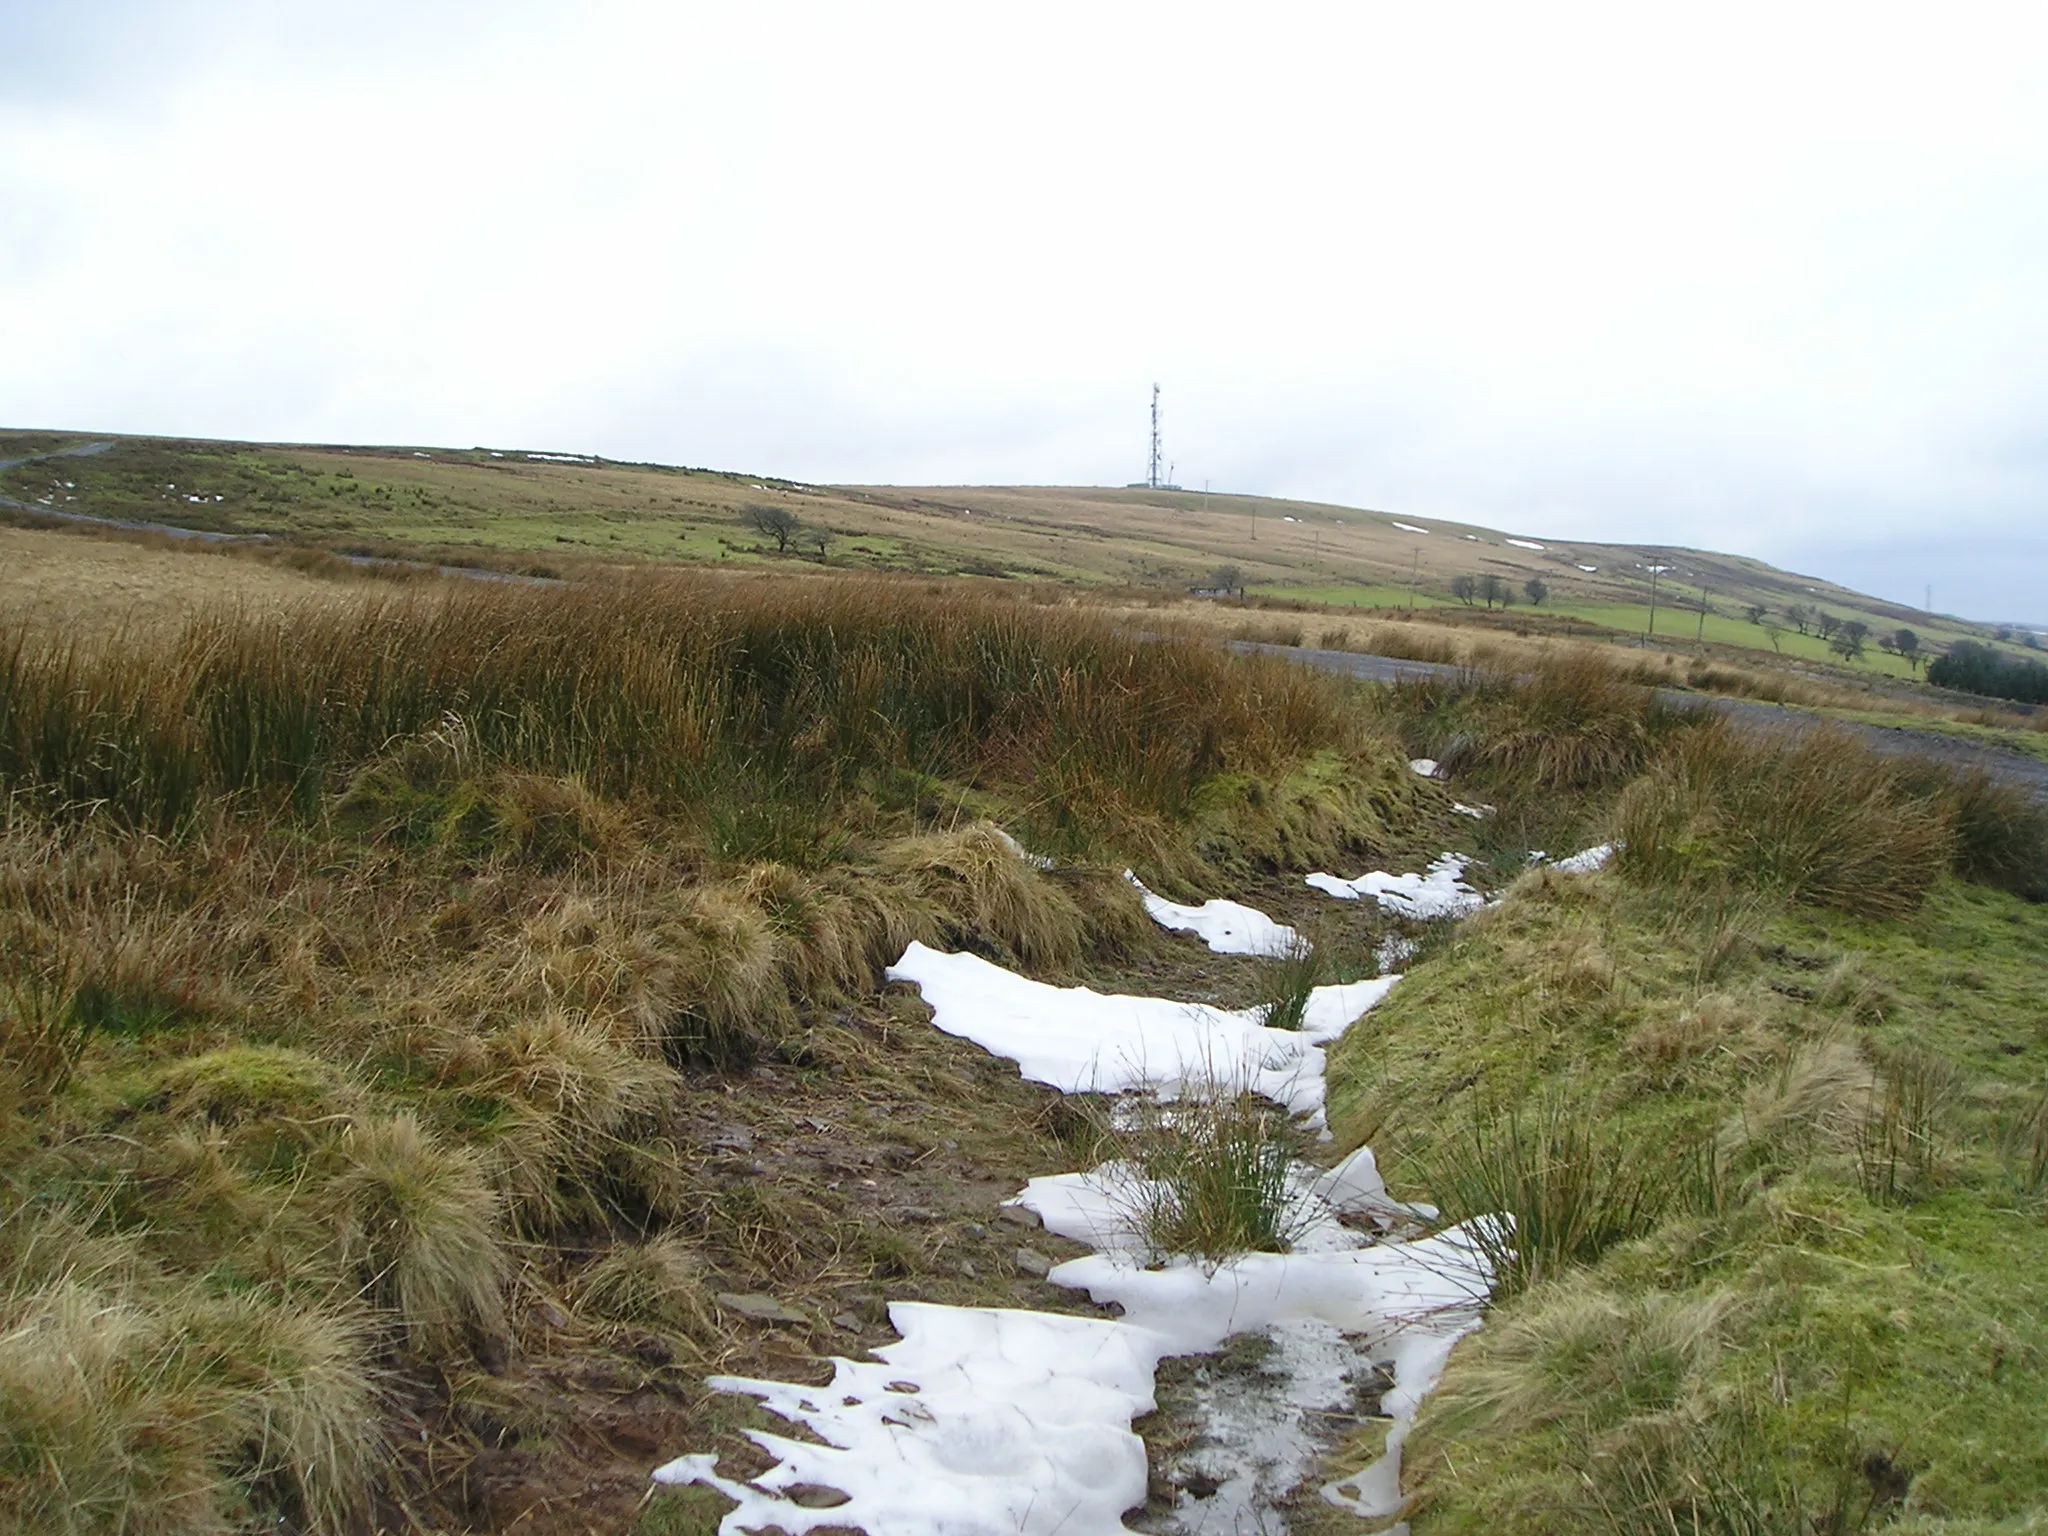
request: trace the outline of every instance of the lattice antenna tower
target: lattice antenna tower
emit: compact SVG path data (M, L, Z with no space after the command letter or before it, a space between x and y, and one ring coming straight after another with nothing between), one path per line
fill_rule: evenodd
M1155 382L1152 388L1150 448L1147 479L1147 487L1156 489L1162 486L1161 470L1162 456L1160 425L1160 386Z

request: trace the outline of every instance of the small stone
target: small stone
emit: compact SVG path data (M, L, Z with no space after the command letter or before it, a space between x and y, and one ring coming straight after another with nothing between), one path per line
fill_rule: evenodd
M1048 1257L1029 1247L1019 1247L1014 1254L1017 1271L1023 1276L1034 1279L1046 1279L1054 1262Z
M979 1273L977 1268L971 1260L962 1260L959 1266L959 1271L962 1277L970 1280L978 1278Z
M833 1326L845 1332L857 1335L863 1330L863 1323L860 1317L851 1313L840 1313L831 1319Z
M754 1293L719 1293L715 1298L721 1307L753 1322L805 1325L809 1319L770 1296Z
M1006 1204L999 1208L998 1219L1025 1228L1038 1228L1043 1225L1037 1214L1028 1208L1018 1205Z
M988 1229L982 1225L970 1223L965 1225L961 1230L961 1235L965 1238L972 1241L980 1241L986 1239L988 1235Z

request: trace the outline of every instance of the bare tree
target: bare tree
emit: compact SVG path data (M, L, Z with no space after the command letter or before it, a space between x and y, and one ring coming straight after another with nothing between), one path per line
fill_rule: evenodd
M1748 621L1753 625L1761 625L1771 611L1765 605L1757 604L1751 604L1746 607L1745 614Z
M1840 619L1824 610L1818 610L1815 615L1814 622L1822 640L1830 640L1843 624Z
M1802 636L1807 634L1809 625L1812 621L1812 611L1804 604L1792 604L1785 609L1785 617L1797 630Z
M803 541L813 548L821 561L828 560L830 549L837 536L831 530L822 526L814 525L804 531Z
M1212 590L1228 593L1242 593L1244 585L1244 574L1241 568L1234 564L1224 564L1213 569L1209 576L1209 584Z
M1781 653L1781 643L1784 632L1784 626L1774 620L1766 619L1762 626L1773 647L1774 652Z
M1547 584L1540 578L1533 577L1524 582L1523 588L1532 606L1540 606L1548 596Z
M802 525L794 512L784 506L773 504L749 504L744 509L745 520L755 531L774 540L778 551L786 553L799 532Z
M1478 589L1478 582L1470 575L1460 575L1453 578L1450 583L1450 591L1452 596L1462 603L1468 606L1474 602Z
M1493 573L1488 573L1479 578L1477 592L1489 611L1497 603L1505 608L1511 600L1512 588L1502 577Z

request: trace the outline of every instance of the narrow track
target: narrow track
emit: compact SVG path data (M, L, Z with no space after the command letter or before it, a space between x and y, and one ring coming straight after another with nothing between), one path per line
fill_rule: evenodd
M1841 721L1795 706L1661 689L1658 695L1674 705L1712 708L1754 729L1799 735L1827 725L1851 734L1882 753L1932 758L1965 769L1982 769L1994 779L2026 790L2034 798L2048 804L2048 763L2018 752L1983 746L1936 731ZM1460 676L1464 669L1449 665L1340 651L1290 647L1258 642L1225 642L1235 653L1274 655L1309 668L1383 684Z

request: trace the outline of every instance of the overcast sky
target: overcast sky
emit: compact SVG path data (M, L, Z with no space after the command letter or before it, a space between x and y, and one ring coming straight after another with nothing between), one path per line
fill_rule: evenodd
M751 4L0 0L0 424L245 438L558 448L832 481L1122 483L1143 475L1149 385L1163 384L1167 452L1182 482L1479 521L1534 535L1687 543L1753 554L1893 597L1986 618L2048 619L2048 16L2036 5L1646 6Z

